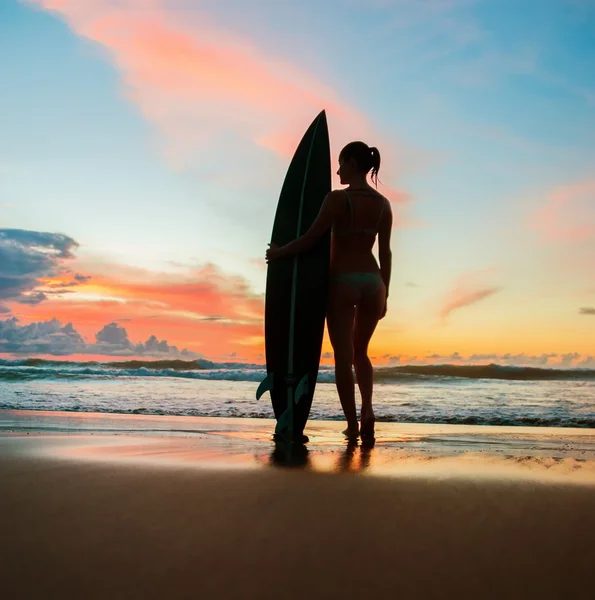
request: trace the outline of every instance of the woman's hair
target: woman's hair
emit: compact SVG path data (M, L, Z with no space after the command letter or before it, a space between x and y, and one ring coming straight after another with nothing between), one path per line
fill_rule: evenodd
M379 152L376 147L370 147L362 141L355 141L346 145L341 151L339 155L339 161L343 160L347 161L353 158L361 171L365 174L371 171L371 180L376 186L378 179L378 173L381 161Z

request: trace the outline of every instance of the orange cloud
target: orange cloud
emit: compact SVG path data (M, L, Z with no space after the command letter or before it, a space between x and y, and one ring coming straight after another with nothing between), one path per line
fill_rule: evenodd
M64 323L72 322L76 328L91 343L97 331L110 322L124 322L132 340L146 340L151 334L172 344L216 358L237 350L239 344L243 349L243 354L256 356L263 351L264 297L253 293L243 278L224 274L215 265L206 265L192 271L185 276L152 273L139 269L114 265L96 265L96 270L89 281L81 284L65 296L55 295L36 306L12 305L13 314L26 322L45 321L55 318Z
M529 224L531 228L537 230L542 239L551 242L576 242L585 240L595 235L595 181L588 181L570 185L562 186L554 190L549 194L546 204L534 215Z
M453 311L476 303L498 292L501 288L497 286L488 286L481 283L481 277L486 274L494 272L494 268L482 269L484 270L470 272L460 276L454 284L452 288L445 296L440 313L441 318L444 319L450 315Z

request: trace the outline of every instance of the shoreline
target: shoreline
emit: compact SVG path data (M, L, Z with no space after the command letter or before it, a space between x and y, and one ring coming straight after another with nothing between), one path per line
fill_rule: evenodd
M343 423L336 421L311 421L305 429L311 440L306 444L289 447L272 442L274 420L268 419L205 417L169 417L153 415L130 415L41 411L5 411L0 411L0 447L8 452L11 447L38 457L44 456L102 463L207 467L222 469L261 469L270 465L299 467L312 472L358 472L366 475L395 477L408 476L436 477L455 476L485 478L523 478L588 484L595 481L595 432L585 429L388 423L378 423L375 443L348 444L341 434Z
M129 421L137 423L147 420L195 423L215 423L224 422L236 424L245 423L249 424L256 423L274 429L275 420L271 418L254 417L172 415L149 413L100 412L90 411L25 409L0 408L0 433L13 425L18 428L23 428L22 423L27 420L33 423L52 422L75 420L116 420ZM567 435L573 437L592 437L595 441L595 428L558 426L481 424L457 423L402 422L377 420L376 426L389 431L396 427L401 428L456 431L463 432L478 430L483 431L497 431L506 433L527 432L548 436L555 435ZM305 431L310 432L318 430L324 426L340 431L346 427L343 419L309 419Z

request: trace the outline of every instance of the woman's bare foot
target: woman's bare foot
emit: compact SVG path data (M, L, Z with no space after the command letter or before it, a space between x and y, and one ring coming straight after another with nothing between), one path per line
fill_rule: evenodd
M348 440L352 441L357 439L359 435L359 428L356 423L356 425L352 425L347 427L342 433Z
M360 432L362 437L373 437L375 432L375 416L373 411L371 408L366 410L362 407L361 416L361 423Z

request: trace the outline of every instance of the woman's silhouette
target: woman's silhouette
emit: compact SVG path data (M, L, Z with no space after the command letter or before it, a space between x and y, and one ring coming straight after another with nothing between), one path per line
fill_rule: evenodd
M339 156L339 175L341 184L346 184L348 188L329 192L316 219L307 232L299 238L281 247L271 244L266 254L267 262L309 249L328 229L332 227L329 300L327 323L330 338L334 351L336 385L348 426L344 433L350 440L356 438L360 432L363 438L373 437L375 420L372 404L373 384L373 367L367 354L369 343L379 320L385 316L391 272L391 256L390 241L392 226L392 213L389 201L367 182L367 174L376 186L380 162L380 155L377 148L368 146L359 140L344 147ZM361 414L361 432L358 426L352 365L354 365L362 400ZM377 235L379 243L379 267L372 252Z

